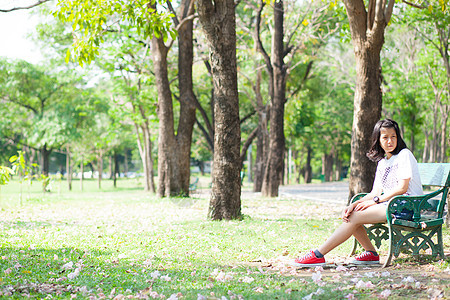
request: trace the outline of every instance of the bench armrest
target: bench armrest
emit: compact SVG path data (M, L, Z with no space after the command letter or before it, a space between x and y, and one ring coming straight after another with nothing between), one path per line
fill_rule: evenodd
M354 195L351 200L350 203L352 203L360 199L369 193L360 193L355 195Z
M442 211L439 211L440 206L435 207L427 201L429 200L442 192L442 190L438 190L428 194L417 196L410 196L402 195L393 197L389 202L386 212L386 216L389 223L391 222L394 213L402 211L403 209L407 209L413 211L413 220L418 222L421 218L421 210L429 210L436 211L439 217L442 217Z

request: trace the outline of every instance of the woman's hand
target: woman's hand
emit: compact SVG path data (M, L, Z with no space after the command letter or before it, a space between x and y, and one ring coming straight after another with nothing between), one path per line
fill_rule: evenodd
M373 201L363 201L365 202L358 203L354 210L355 211L361 211L366 209L372 206L377 204Z
M348 222L348 218L351 214L355 208L357 204L353 203L351 204L344 209L342 213L342 218L344 222Z
M361 211L366 209L371 206L375 205L375 202L371 201L364 201L362 202L356 202L351 204L344 209L342 213L342 218L344 222L348 222L349 221L349 217L353 211Z

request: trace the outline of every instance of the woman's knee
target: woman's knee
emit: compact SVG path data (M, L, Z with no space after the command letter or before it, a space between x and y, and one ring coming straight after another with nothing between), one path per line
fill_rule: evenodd
M355 225L356 226L360 226L365 224L369 224L385 222L386 221L385 212L376 210L371 210L373 211L359 211L353 212L351 216L349 218L349 222Z

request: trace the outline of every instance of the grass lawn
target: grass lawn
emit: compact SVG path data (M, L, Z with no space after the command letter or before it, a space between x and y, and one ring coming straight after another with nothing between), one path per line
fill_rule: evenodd
M450 297L450 258L438 261L425 260L416 262L408 258L397 258L390 268L352 269L339 268L298 270L288 265L288 261L323 242L340 222L338 218L341 207L291 199L265 199L247 192L242 200L242 210L245 217L242 221L213 222L206 219L209 201L204 191L187 198L160 199L141 190L142 185L137 179L119 180L118 189L114 189L110 181L104 181L101 192L97 190L95 181L85 181L83 192L76 181L72 192L67 191L66 183L54 183L53 193L41 194L39 183L23 187L22 204L19 200L19 184L15 181L1 188L0 196L0 298L104 299L146 298L185 299L372 299L386 297L393 299ZM326 256L328 261L342 262L352 247L349 240ZM446 253L450 247L450 231L445 226L444 241ZM381 254L387 254L384 247Z

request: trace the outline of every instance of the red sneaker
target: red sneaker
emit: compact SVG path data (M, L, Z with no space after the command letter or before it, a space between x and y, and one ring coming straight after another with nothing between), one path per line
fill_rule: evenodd
M355 264L364 265L379 264L379 256L375 256L372 252L366 251L364 251L364 252L354 258L350 263Z
M310 252L299 258L296 258L291 264L294 266L302 267L315 266L320 266L325 264L325 257L319 258L316 257L314 251L311 250Z

